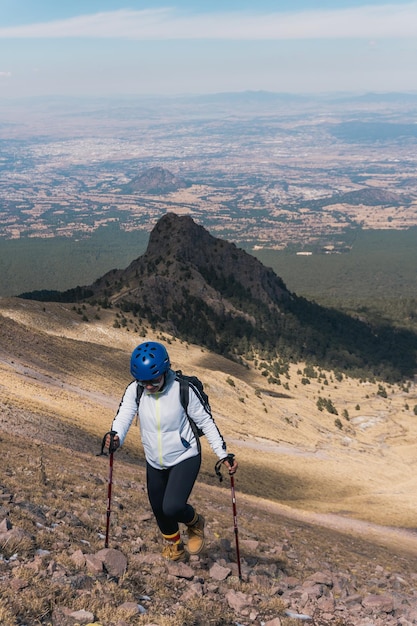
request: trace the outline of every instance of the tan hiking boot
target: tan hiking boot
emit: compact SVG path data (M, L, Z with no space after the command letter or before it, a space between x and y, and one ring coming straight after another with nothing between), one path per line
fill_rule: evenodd
M185 556L185 551L183 542L176 543L168 542L164 548L163 547L162 555L164 558L175 561L182 560Z
M189 538L187 547L189 554L197 554L201 552L204 547L205 543L204 532L205 520L202 515L198 515L197 521L192 525L187 526L187 533Z

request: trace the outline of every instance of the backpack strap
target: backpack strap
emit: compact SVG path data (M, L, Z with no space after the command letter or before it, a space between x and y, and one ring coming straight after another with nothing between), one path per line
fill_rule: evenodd
M204 435L203 431L199 428L188 414L189 394L189 386L191 384L187 378L183 376L181 370L177 370L176 373L176 380L178 380L180 387L180 402L184 409L192 429L197 440L198 445L200 448L199 438ZM141 385L137 384L136 397L136 401L138 408L144 389ZM205 408L207 404L202 397L195 385L192 385L194 391Z
M189 394L189 384L187 380L182 377L180 369L177 373L176 371L177 376L176 377L180 384L180 401L186 413L188 414ZM141 385L137 384L136 395L136 402L139 407L140 400L142 396L144 389Z
M183 378L180 373L179 377L177 374L177 380L179 380L180 388L180 401L184 409L188 416L189 393L189 382Z
M136 396L136 401L138 408L139 406L140 400L142 396L144 389L139 383L137 383Z
M183 375L181 370L176 370L176 379L179 383L180 387L180 401L183 407L189 421L192 430L196 438L199 451L201 450L200 445L199 438L204 436L204 432L198 427L190 416L188 412L189 396L189 388L191 384L193 390L204 406L204 403L198 391L194 385L190 382L189 378Z

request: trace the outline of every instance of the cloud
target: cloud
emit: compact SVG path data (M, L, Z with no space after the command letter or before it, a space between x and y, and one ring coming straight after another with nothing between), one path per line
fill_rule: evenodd
M8 71L0 71L0 78L7 78L12 76L12 73Z
M396 38L417 37L417 1L398 4L368 5L353 8L291 12L217 12L201 14L181 14L173 9L119 10L79 16L63 20L0 28L0 38L117 38L143 40L191 40L200 39L217 40L269 40L358 38L375 39L387 37Z

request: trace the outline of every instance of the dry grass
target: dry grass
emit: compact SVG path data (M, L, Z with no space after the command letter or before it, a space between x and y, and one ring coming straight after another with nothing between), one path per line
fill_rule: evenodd
M13 445L14 455L4 460L2 492L16 494L9 506L11 520L15 528L24 528L31 538L30 542L15 546L22 564L13 569L14 579L20 582L19 593L10 585L0 587L0 624L14 625L13 616L19 616L20 623L46 624L55 607L65 606L75 610L85 609L94 613L98 622L114 625L116 616L132 625L156 622L161 626L197 625L230 626L236 619L223 600L226 591L232 589L265 598L257 608L265 620L283 612L283 604L270 590L278 583L282 572L299 577L301 565L303 576L315 572L320 562L333 562L343 571L357 571L358 586L371 579L375 563L380 563L407 578L415 570L410 555L380 547L377 542L367 541L314 524L308 519L287 517L271 503L267 506L257 498L237 492L240 546L242 559L261 566L257 580L245 583L232 576L223 584L219 603L210 602L203 596L182 602L181 597L188 587L187 582L166 575L166 567L158 555L161 549L160 538L151 515L144 487L144 468L121 454L115 458L110 543L130 556L128 571L118 582L102 577L91 578L91 583L78 591L67 584L85 571L73 562L71 555L77 550L94 553L103 548L107 484L108 459L53 444L46 446L22 437L2 433L2 445L9 450ZM193 501L206 514L210 557L221 559L222 551L220 540L228 539L234 552L234 539L229 490L212 481L211 485L200 482L193 495ZM147 607L146 623L141 616L115 608L126 602L136 601L140 596L148 594L152 592L152 602ZM281 548L297 546L298 558L294 563ZM134 556L149 553L155 555L148 564ZM207 576L207 565L202 557L201 573L195 572L197 578ZM41 454L44 470L41 480L36 471ZM249 540L258 541L258 547L255 551L245 543ZM24 562L38 562L38 567L31 571ZM38 550L51 552L41 557L35 557ZM283 626L291 626L292 620L283 618ZM60 571L66 572L64 583L60 580ZM204 615L204 621L196 622L196 615ZM262 565L267 573L262 577ZM38 480L44 488L38 489ZM49 568L48 577L43 573Z
M22 438L13 438L4 434L3 443L8 446L13 442L17 457L21 458L26 453L29 462L20 464L11 461L6 464L3 489L11 493L19 493L17 504L11 506L11 516L14 526L32 531L33 539L27 545L15 544L11 550L2 549L3 557L8 558L18 549L20 559L33 560L36 550L55 552L61 536L63 550L53 560L57 573L63 567L69 576L80 573L69 556L79 547L94 552L104 547L99 534L105 526L105 497L106 493L104 475L107 469L106 459L69 451L52 445L42 451L46 478L43 492L31 489L29 481L24 481L41 447ZM211 604L204 598L197 598L184 606L172 607L171 596L180 595L185 588L175 581L167 582L164 565L156 563L136 565L133 560L128 572L121 582L103 581L77 596L68 584L65 593L61 584L51 585L50 577L45 577L41 571L52 561L49 555L40 560L37 573L22 566L14 568L14 576L21 584L18 595L11 585L0 589L3 604L1 625L15 624L13 614L32 624L42 623L42 617L50 614L54 606L70 606L73 611L85 609L94 613L99 621L109 624L114 622L115 608L124 602L131 601L152 588L152 605L147 614L147 620L157 619L160 625L196 624L195 613L207 616L206 624L231 624L233 613L225 614L224 607ZM137 534L145 538L148 548L158 547L159 536L152 522L139 524L136 520L137 515L150 510L145 493L140 486L145 478L143 470L120 461L115 463L117 474L115 480L114 511L112 518L112 543L127 554L132 552L132 537ZM136 613L128 610L117 610L117 617L133 624L142 623ZM35 524L40 524L40 519L49 525L55 522L59 529L53 533L49 530L35 530ZM120 531L120 523L129 528L127 535ZM85 522L79 526L77 520L82 518Z
M85 576L85 588L75 590L59 581L61 569L76 578L81 572L70 556L77 550L94 553L102 548L106 517L108 458L96 456L129 378L128 366L130 352L143 338L131 331L113 328L114 312L100 311L101 319L84 324L70 306L11 300L0 300L0 360L1 394L0 410L2 462L1 492L14 527L26 533L11 538L0 548L4 559L19 555L13 571L15 586L2 585L0 560L0 624L7 626L49 624L53 610L62 606L93 611L98 622L109 625L123 619L134 626L154 622L162 626L229 626L237 620L224 602L214 603L201 596L182 602L181 597L188 587L183 581L167 576L165 566L158 557L162 545L146 499L143 458L136 426L131 429L125 447L115 457L110 543L130 556L127 574L117 583L107 578ZM398 573L412 585L417 547L415 535L400 530L416 528L417 492L416 466L417 419L412 410L417 401L415 385L407 391L399 387L387 387L387 398L378 395L378 386L347 379L338 382L327 372L328 386L313 378L308 386L301 383L302 364L291 368L287 386L269 385L258 370L248 369L192 345L150 332L149 337L167 341L174 367L198 374L209 392L216 420L240 464L236 485L241 554L248 563L256 563L268 573L254 583L242 583L232 576L219 586L221 595L232 589L263 597L257 608L265 621L281 614L283 626L294 626L300 622L283 616L281 600L267 589L279 582L280 572L305 577L327 563L355 575L358 588L370 586L378 562L389 573ZM214 474L215 459L203 437L204 460L200 477L191 500L206 515L210 553L221 560L222 541L229 540L233 554L234 538L229 481L219 483ZM145 617L114 608L148 593L153 592ZM337 409L342 428L335 424L335 415L317 409L318 397L329 397ZM136 554L152 554L151 564L135 561ZM296 562L283 548L297 546ZM202 559L200 576L207 577L207 564ZM28 571L27 562L38 563L37 568ZM259 542L255 551L247 541ZM51 553L40 557L39 550Z
M417 419L412 410L417 402L417 392L414 383L407 393L399 386L386 386L387 398L378 395L378 384L361 383L354 379L335 380L331 373L325 372L327 385L320 379L311 378L308 385L301 384L303 364L291 368L287 386L270 385L258 371L240 366L195 346L151 333L149 337L166 340L174 366L198 374L204 381L210 396L215 417L232 450L240 456L241 467L238 477L240 489L296 508L325 513L337 513L385 525L414 528L417 509L417 481L410 469L417 455ZM101 320L84 323L70 305L47 304L10 299L0 301L3 355L0 359L2 379L2 427L7 430L24 433L43 441L50 440L85 451L99 445L101 435L108 429L122 393L129 380L128 366L130 350L142 339L137 334L112 327L113 311L100 311ZM142 459L137 428L132 428L126 443L126 452L134 461ZM212 482L214 459L207 449L201 480ZM330 398L338 412L337 416L317 408L318 397ZM89 319L93 319L93 311L87 311Z
M6 606L6 602L0 598L0 623L3 626L17 626L16 614L13 613L10 607Z

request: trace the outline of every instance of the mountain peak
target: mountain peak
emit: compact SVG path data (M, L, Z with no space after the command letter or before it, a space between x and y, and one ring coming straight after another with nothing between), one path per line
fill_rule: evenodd
M249 329L255 325L259 307L278 310L282 301L289 299L290 295L283 282L272 270L263 266L261 262L232 243L214 237L190 217L168 213L161 218L152 230L145 254L134 261L127 269L109 272L91 287L94 297L108 297L113 304L122 305L125 310L131 309L143 316L154 320L167 330L185 337L192 341L218 349L220 343L226 345L236 335L232 327L242 324Z
M45 299L72 301L88 300L107 307L116 307L184 340L203 346L217 353L249 361L260 358L265 366L265 375L276 381L290 362L304 362L366 378L382 378L391 382L413 377L417 369L416 359L417 339L410 331L394 328L378 328L336 310L326 308L289 292L281 278L254 257L232 243L215 237L190 217L167 213L157 223L151 233L145 254L136 259L124 270L112 270L87 287L80 287Z
M199 273L204 279L207 284L221 292L220 285L216 286L222 278L236 281L241 284L250 296L270 305L271 300L276 304L283 298L287 298L289 294L283 282L272 270L267 268L257 259L238 247L233 243L214 237L202 226L197 224L190 216L179 216L173 213L167 213L158 222L151 233L144 259L149 260L157 258L161 262L161 253L172 262L189 264L189 269ZM224 294L219 293L219 297L224 297Z
M179 189L187 187L187 183L182 179L176 176L168 170L158 166L156 166L146 170L134 178L126 185L122 188L124 193L130 193L141 192L151 194L161 194L179 190Z

